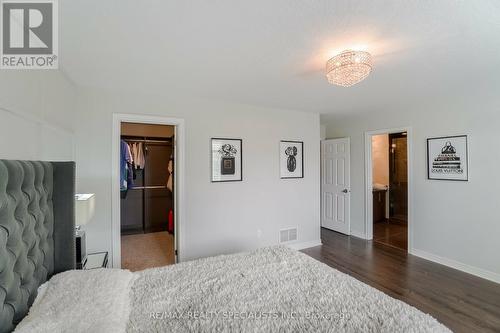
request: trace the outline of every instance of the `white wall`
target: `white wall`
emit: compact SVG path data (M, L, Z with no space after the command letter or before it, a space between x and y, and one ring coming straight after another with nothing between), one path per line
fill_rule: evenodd
M73 160L73 117L76 100L76 92L73 84L64 77L59 71L53 70L26 71L16 70L2 70L0 77L0 159L61 160Z
M185 183L185 195L186 213L182 228L184 245L180 250L181 260L251 249L278 243L278 231L282 228L299 226L299 242L319 242L319 143L320 131L319 116L314 114L231 104L221 104L209 101L197 102L178 102L168 101L164 97L110 94L83 88L79 94L78 111L76 121L76 152L78 171L77 189L82 192L94 192L97 196L96 216L92 222L86 226L89 251L111 249L111 147L112 113L126 113L158 115L185 119L186 128ZM231 137L243 139L243 182L210 183L210 137ZM279 164L278 157L279 141L284 139L303 140L305 145L305 179L283 180L279 179ZM263 234L258 237L259 228Z
M500 176L498 172L500 161L500 98L494 94L483 93L457 97L439 102L424 101L420 104L386 112L368 112L350 116L322 116L322 123L327 125L327 138L344 137L351 137L351 182L352 186L351 207L351 229L358 234L365 234L364 189L364 131L410 126L413 130L413 177L414 181L413 222L414 233L412 253L500 282L500 243L499 239L500 231L499 202ZM462 182L427 180L426 171L426 139L431 137L467 134L469 141L469 182Z

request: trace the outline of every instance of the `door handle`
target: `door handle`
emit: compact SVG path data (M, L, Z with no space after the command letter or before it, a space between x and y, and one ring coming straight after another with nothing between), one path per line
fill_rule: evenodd
M343 193L347 193L350 191L347 189L343 189L342 191Z

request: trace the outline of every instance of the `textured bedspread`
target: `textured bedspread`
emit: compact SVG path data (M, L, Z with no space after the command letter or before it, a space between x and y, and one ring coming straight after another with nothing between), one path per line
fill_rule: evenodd
M151 269L140 272L132 288L131 297L133 306L127 328L128 332L324 332L330 331L341 332L450 332L447 328L440 324L433 318L408 305L315 260L306 255L286 247L272 247L246 253L208 258L162 268Z
M304 254L285 247L270 247L247 253L214 257L133 273L125 270L109 269L100 269L88 271L70 271L56 275L40 288L39 294L29 314L17 328L19 332L238 332L450 332L447 328L428 315L315 260Z

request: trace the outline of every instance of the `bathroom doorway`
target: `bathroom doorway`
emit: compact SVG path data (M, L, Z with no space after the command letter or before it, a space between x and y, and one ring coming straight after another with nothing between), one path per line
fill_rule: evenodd
M408 129L398 131L383 131L367 133L367 141L369 152L367 162L367 178L370 182L366 188L371 192L367 196L367 217L367 237L375 242L407 251L410 249L409 242L410 235L409 226L409 174L410 167L409 158L410 154Z

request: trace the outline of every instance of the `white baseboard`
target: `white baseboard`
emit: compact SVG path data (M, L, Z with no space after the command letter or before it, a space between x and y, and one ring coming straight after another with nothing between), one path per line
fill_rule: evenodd
M318 240L311 241L298 243L287 244L287 246L291 248L296 250L300 250L308 248L322 245L322 243L320 239Z
M350 232L351 236L352 236L359 238L367 240L365 239L367 239L365 234L354 230L351 230Z
M486 270L466 264L450 259L446 258L417 249L411 249L410 254L417 256L421 258L441 264L482 278L498 283L500 283L500 274Z

